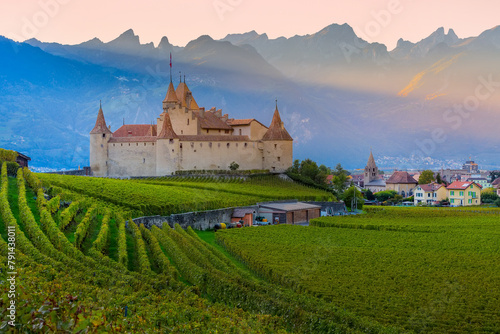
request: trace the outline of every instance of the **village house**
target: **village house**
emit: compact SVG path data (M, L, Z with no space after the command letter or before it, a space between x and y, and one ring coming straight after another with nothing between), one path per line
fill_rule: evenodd
M404 171L395 171L391 176L386 182L386 190L394 190L400 195L404 197L408 197L412 196L414 188L419 184L408 172Z
M481 191L482 189L480 185L474 182L465 182L455 181L447 187L448 192L448 196L451 206L462 206L481 205Z
M436 202L447 199L448 192L445 186L441 184L433 183L428 184L419 185L415 188L414 193L414 205L422 204L429 205L436 204Z

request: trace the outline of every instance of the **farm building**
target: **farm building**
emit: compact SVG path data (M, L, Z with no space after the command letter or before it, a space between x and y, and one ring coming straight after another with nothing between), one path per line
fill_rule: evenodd
M241 221L243 221L243 226L252 226L253 224L253 216L257 209L256 207L251 207L247 208L236 208L233 212L231 220L232 223L237 223Z
M321 217L321 206L318 205L294 201L292 202L280 202L262 203L258 203L258 215L263 217L273 224L290 224L307 223L311 219Z
M28 167L28 161L31 161L31 158L21 153L17 152L18 154L17 159L16 157L16 162L18 163L20 167Z

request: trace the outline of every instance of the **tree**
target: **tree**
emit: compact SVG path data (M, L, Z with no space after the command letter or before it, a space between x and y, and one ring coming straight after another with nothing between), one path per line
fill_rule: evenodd
M494 188L485 188L481 193L481 202L484 203L495 203L499 198Z
M377 192L377 193L373 195L376 197L379 202L383 202L388 200L389 199L394 197L397 193L396 191L392 190L387 190L385 191Z
M310 159L304 159L300 164L299 174L303 176L308 178L313 181L315 180L318 173L319 173L319 169L316 162L315 162Z
M495 205L498 207L500 207L500 199L498 199L494 202L494 206Z
M365 198L368 200L375 200L376 198L372 191L369 189L367 190L366 190L365 194Z
M356 196L357 202L357 209L362 209L364 202L364 200L361 191L360 191L354 186L352 186L345 191L343 195L343 199L346 206L347 207L351 209L352 199L353 201L354 196Z
M419 181L418 179L419 184L426 184L430 183L434 181L434 172L431 170L425 170L420 174Z
M441 177L440 173L437 173L436 179L436 183L441 184L445 183L444 182L441 178Z
M500 177L500 171L492 171L491 173L490 171L491 182L492 182L496 179Z
M234 161L229 165L230 170L234 171L238 169L239 168L239 164Z
M340 163L338 163L333 171L332 170L333 177L332 181L335 194L340 198L347 186L346 187L347 175L347 171L343 169L343 168Z

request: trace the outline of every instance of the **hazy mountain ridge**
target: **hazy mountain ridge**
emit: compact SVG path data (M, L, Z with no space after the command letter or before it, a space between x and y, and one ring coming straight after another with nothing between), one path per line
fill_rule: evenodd
M128 30L112 41L104 43L96 38L74 46L30 40L25 43L15 43L6 39L0 42L0 60L10 65L0 67L2 129L0 147L7 146L32 155L35 166L72 168L88 164L88 133L94 124L100 98L106 118L113 131L123 123L151 123L161 112L161 105L169 79L169 53L173 55L173 79L176 84L181 71L200 106L221 108L232 117L241 118L255 117L265 124L270 122L276 97L287 129L296 140L294 157L302 159L309 157L331 166L339 161L348 167L364 166L370 145L377 154L396 157L402 162L421 148L415 140L431 138L432 129L443 127L448 139L428 152L424 150L420 155L432 155L443 160L472 155L490 165L495 160L493 152L499 152L497 131L491 126L500 120L496 99L499 94L481 103L474 118L461 120L475 135L464 137L443 120L445 110L474 92L478 76L491 74L500 81L495 63L500 43L498 28L491 29L477 37L460 39L450 30L447 35L442 28L416 44L400 40L397 47L389 53L383 44L365 42L347 25L333 24L314 34L269 40L266 34L249 33L229 35L219 42L208 36L200 36L182 48L170 44L167 37L163 37L156 48L152 43L142 44L132 30ZM397 95L416 79L417 84L403 97ZM26 131L26 124L33 126L34 131ZM40 67L46 60L53 65ZM488 125L480 120L488 116Z

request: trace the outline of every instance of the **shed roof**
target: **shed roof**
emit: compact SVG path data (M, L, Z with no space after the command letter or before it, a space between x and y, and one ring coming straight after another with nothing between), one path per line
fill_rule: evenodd
M307 203L299 202L287 202L283 203L273 203L259 204L259 207L267 208L275 210L288 212L289 211L294 211L312 209L321 209L321 206Z

